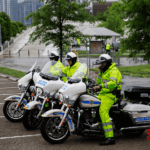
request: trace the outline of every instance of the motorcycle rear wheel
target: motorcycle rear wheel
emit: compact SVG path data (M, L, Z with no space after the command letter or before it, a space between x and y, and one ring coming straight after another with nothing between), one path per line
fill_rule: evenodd
M26 110L23 120L23 126L28 130L33 130L37 128L41 122L42 121L42 117L41 116L38 118L36 118L37 114L38 116L39 110L40 109L36 108L31 110Z
M122 131L123 135L126 137L138 137L142 135L144 133L145 129L141 129L143 130L126 130Z
M25 107L20 105L17 111L15 111L16 105L17 107L18 102L14 101L6 101L3 107L3 111L4 115L9 121L14 122L21 122L24 116L25 110L23 107Z
M41 129L41 133L44 139L48 142L52 144L57 144L62 143L68 139L70 135L69 127L67 122L64 122L60 130L59 130L55 127L58 126L61 120L59 117L53 117L51 118L44 118L42 122Z

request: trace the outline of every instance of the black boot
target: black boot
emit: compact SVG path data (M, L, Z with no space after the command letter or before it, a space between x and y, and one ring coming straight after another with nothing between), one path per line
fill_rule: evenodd
M112 136L111 138L108 138L104 141L102 141L98 144L101 145L114 145L115 144L115 140Z

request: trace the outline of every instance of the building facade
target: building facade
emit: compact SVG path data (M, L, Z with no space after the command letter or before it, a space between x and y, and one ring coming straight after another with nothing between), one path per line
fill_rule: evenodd
M18 21L18 0L0 0L0 12L4 12L8 14L9 15L11 20L16 21Z
M25 18L26 16L32 12L36 12L36 10L43 6L44 6L44 1L40 2L37 2L40 0L23 0L22 2L18 3L18 0L0 0L0 12L5 12L9 15L11 20L14 21L20 21L26 25L27 26L29 26L31 23L31 17L30 19L26 21Z
M111 7L111 6L114 1L109 1L111 2L106 2L106 4L101 4L97 2L93 2L93 15L96 16L98 11L101 12L103 12L109 8L106 7Z
M19 4L18 8L19 6L19 21L23 22L26 26L32 25L31 24L31 18L30 18L27 20L25 20L25 17L31 13L34 12L36 12L36 10L43 6L44 6L44 2L37 2L40 0L24 0L24 2L20 3Z

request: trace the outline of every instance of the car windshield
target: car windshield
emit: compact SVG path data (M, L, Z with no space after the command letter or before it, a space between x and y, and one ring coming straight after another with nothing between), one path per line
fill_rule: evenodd
M62 71L62 68L60 69L57 68L55 64L58 62L56 61L50 61L47 63L46 64L41 71L43 74L51 75L56 76L57 76L61 75Z
M87 66L84 62L83 64L81 64L77 70L75 72L71 78L72 79L78 79L76 78L80 79L86 77L87 73Z

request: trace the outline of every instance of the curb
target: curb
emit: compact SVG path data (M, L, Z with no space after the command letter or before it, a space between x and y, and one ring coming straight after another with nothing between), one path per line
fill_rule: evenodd
M0 77L7 78L13 81L17 82L20 78L15 77L8 75L0 73Z

